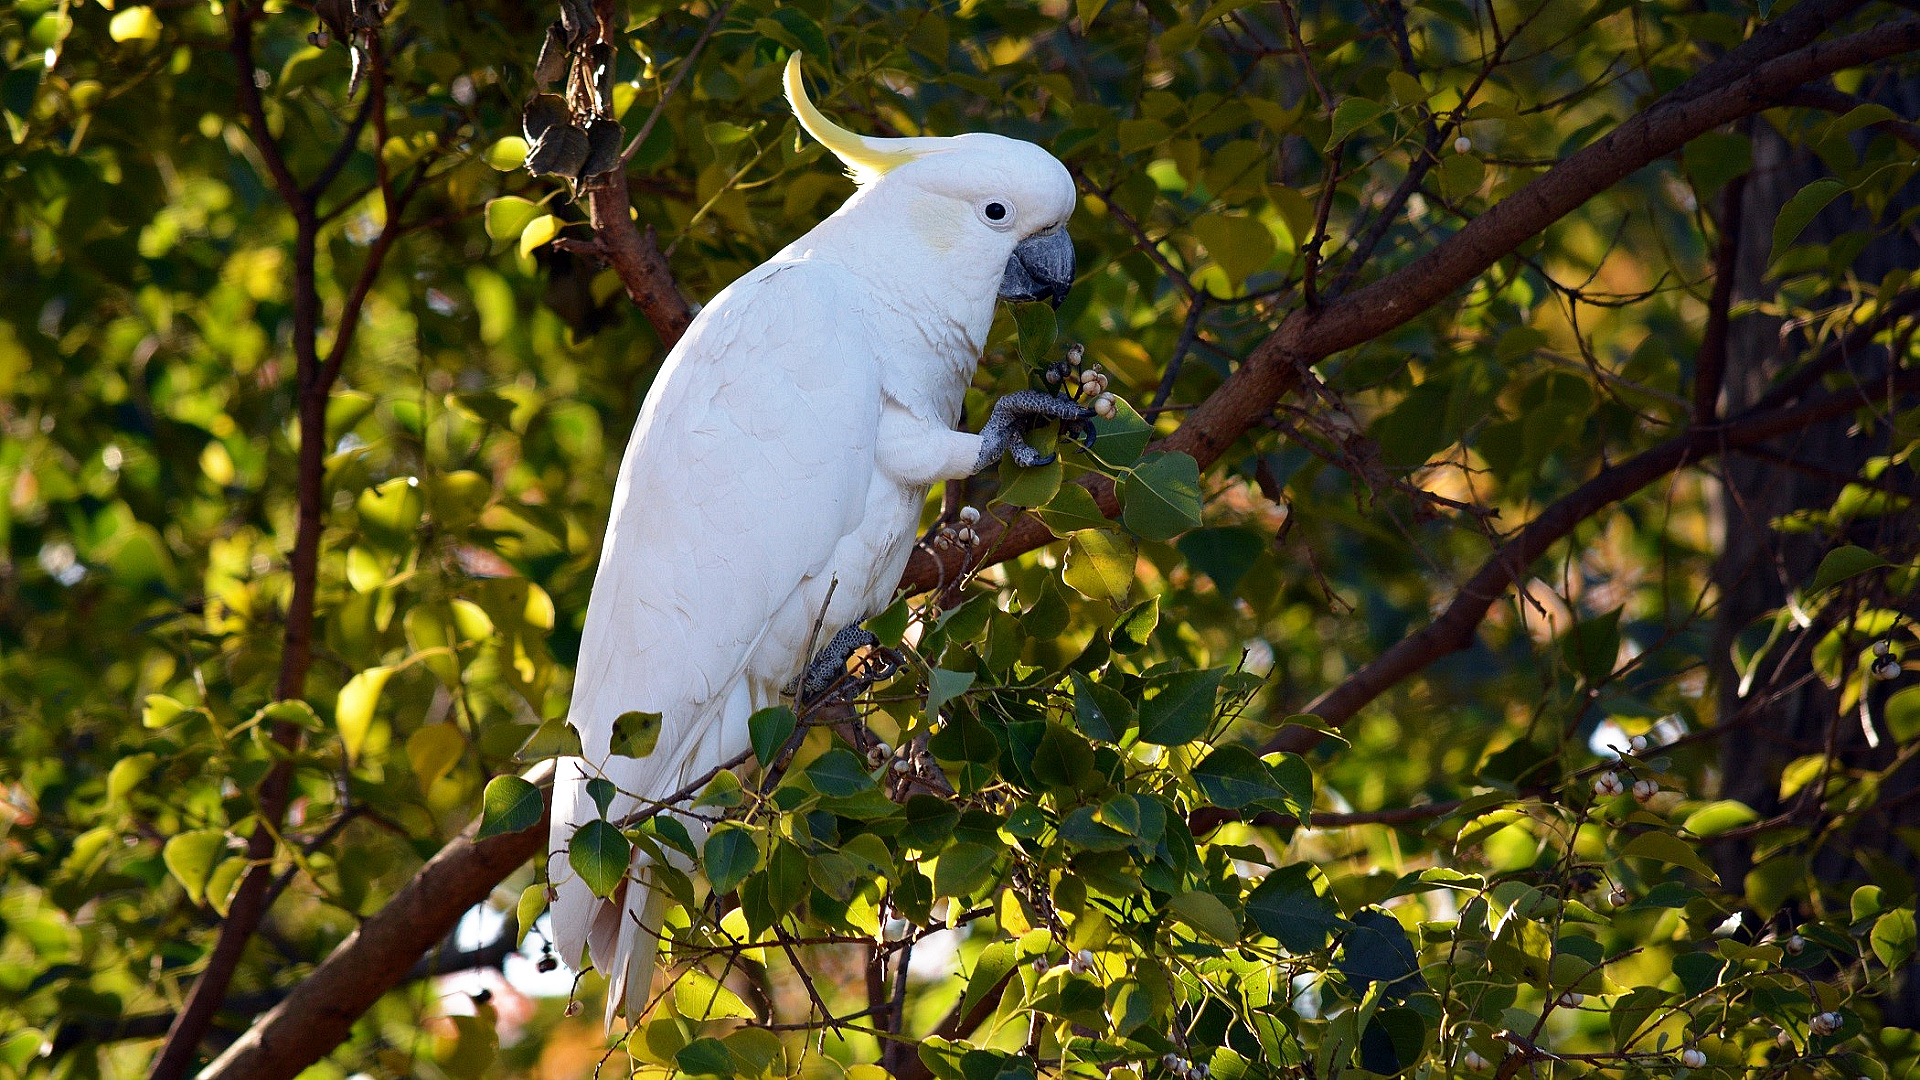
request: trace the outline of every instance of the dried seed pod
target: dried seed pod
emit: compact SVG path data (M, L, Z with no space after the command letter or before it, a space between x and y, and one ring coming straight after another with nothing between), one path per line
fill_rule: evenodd
M531 98L523 110L522 122L523 134L530 146L540 141L554 126L567 124L570 118L565 102L559 95L541 93Z
M548 26L542 48L535 66L535 78L538 86L543 90L566 76L570 57L565 30L560 22L555 21Z

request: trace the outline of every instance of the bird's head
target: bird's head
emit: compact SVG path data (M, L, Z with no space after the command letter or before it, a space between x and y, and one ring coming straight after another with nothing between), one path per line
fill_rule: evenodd
M800 54L793 53L786 64L786 94L800 125L844 162L851 177L864 189L897 195L910 210L914 227L935 249L976 254L993 266L1005 263L997 295L1010 301L1046 300L1057 307L1066 296L1074 275L1074 252L1064 226L1077 200L1072 177L1058 160L1036 144L991 134L974 133L951 137L881 138L858 135L829 121L809 100L802 80Z

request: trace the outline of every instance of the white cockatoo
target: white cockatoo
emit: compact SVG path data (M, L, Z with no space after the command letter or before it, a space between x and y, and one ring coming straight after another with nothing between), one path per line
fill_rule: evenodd
M609 980L608 1023L621 1004L636 1018L647 1002L664 908L641 855L611 899L598 898L569 866L568 844L578 826L601 815L586 785L601 776L618 788L605 817L617 823L648 801L664 799L749 748L748 718L798 682L811 687L841 676L852 651L873 639L856 627L887 605L908 559L931 484L976 473L1010 452L1022 465L1046 462L1020 435L1045 420L1084 421L1091 413L1064 397L1026 390L998 400L979 435L955 429L999 299L1061 301L1073 278L1073 250L1064 228L1077 198L1063 164L1037 145L990 134L908 138L863 137L832 124L807 98L796 53L785 67L786 95L801 126L843 161L859 188L833 215L716 295L670 352L648 393L622 463L584 628L568 720L580 734L583 756L558 763L549 848L555 940L566 962L579 964L584 951ZM657 744L643 759L611 753L614 719L635 710L661 714ZM843 628L815 658L807 654L816 626Z

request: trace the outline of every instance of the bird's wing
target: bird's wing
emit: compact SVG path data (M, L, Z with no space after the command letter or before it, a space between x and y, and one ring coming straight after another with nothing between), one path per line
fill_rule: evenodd
M728 288L701 313L664 365L646 401L624 457L582 638L569 719L581 734L586 768L555 794L550 872L565 901L556 910L556 927L569 963L578 960L593 906L567 887L566 841L597 809L583 794L585 779L603 770L622 792L661 799L714 764L711 731L768 621L806 579L823 571L838 543L859 526L872 478L880 408L879 357L861 329L857 284L833 264L800 260L763 266ZM658 745L645 759L607 758L613 720L630 709L663 714ZM608 813L616 819L638 803L622 794Z

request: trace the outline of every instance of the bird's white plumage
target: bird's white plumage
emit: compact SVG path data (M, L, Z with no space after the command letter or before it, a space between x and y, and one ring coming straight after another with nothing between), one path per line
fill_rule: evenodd
M621 466L584 629L568 721L582 734L583 757L562 760L557 772L547 871L557 892L553 922L561 956L576 964L585 952L610 981L608 1009L638 1014L646 1004L662 908L637 855L634 877L610 901L596 898L568 864L567 843L580 824L599 816L586 782L602 775L619 789L606 817L618 822L648 800L662 800L747 749L747 716L775 702L804 666L815 624L827 636L884 608L907 559L929 484L972 471L981 440L953 429L992 317L1001 271L1021 237L1060 226L1075 202L1071 181L1057 161L1036 146L993 136L919 139L897 167L874 177L833 216L713 298L670 353L650 390ZM613 719L634 709L663 715L658 743L645 759L609 755ZM980 201L990 197L1020 208L1020 220L988 227L978 217Z

